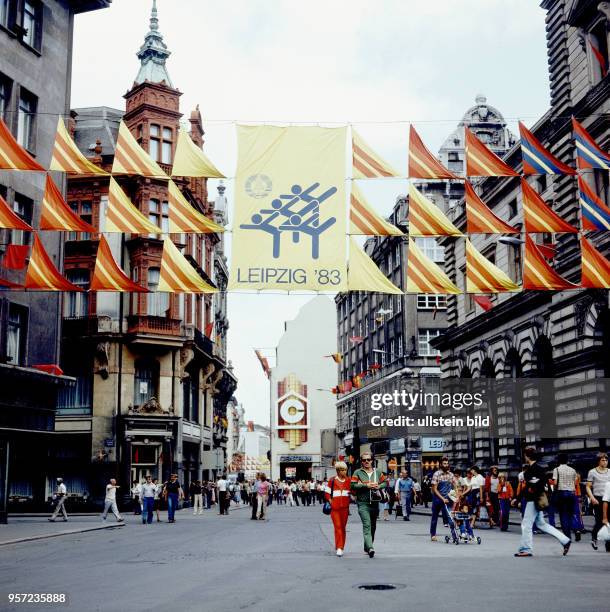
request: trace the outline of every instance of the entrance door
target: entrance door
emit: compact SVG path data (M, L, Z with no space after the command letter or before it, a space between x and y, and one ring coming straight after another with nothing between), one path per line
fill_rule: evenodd
M141 444L134 443L132 446L132 481L142 482L149 474L153 479L158 477L161 481L161 472L159 462L161 448L160 444Z

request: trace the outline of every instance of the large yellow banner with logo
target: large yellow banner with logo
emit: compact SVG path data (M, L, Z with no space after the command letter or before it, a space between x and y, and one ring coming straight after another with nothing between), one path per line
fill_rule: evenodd
M238 126L238 164L235 182L235 213L231 257L230 289L343 291L347 289L346 268L346 218L345 177L346 128L251 126Z

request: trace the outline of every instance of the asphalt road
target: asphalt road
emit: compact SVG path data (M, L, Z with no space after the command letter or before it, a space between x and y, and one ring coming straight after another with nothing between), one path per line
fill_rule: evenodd
M334 556L330 519L321 513L320 507L296 508L271 506L268 521L250 521L249 510L236 510L224 518L211 511L195 518L186 510L178 512L176 524L161 523L144 526L128 515L129 524L118 530L104 530L0 547L0 610L158 611L177 610L200 610L214 612L242 610L298 611L303 610L379 610L386 612L419 609L429 612L476 609L497 612L508 610L598 611L610 609L610 554L591 550L588 534L563 558L560 545L548 536L535 536L535 558L514 559L519 537L518 527L507 533L481 529L482 545L455 545L429 541L429 518L417 515L409 522L398 521L380 522L376 540L376 558L370 559L362 552L361 527L357 513L352 509L345 557ZM7 593L67 593L69 605L8 605ZM368 583L397 585L396 590L364 591L357 586ZM439 536L446 532L439 521Z

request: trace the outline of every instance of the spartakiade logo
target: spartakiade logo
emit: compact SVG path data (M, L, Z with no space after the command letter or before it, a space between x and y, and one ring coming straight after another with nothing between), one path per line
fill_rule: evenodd
M273 185L270 177L264 174L255 174L247 178L245 185L245 192L251 197L257 199L262 199L266 197L271 193Z

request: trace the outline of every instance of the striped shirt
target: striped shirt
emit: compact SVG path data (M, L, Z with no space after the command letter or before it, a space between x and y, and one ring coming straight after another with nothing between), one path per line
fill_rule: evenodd
M562 491L568 491L575 492L575 484L577 476L577 472L571 467L565 464L562 464L553 470L553 478L556 484L557 490Z

